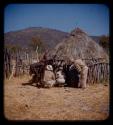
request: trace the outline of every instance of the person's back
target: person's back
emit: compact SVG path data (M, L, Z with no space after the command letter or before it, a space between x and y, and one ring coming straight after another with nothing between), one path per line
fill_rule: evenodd
M44 82L44 87L50 88L50 87L54 86L55 82L55 74L54 76L52 65L47 65L44 73L43 84Z
M55 79L54 74L52 71L46 70L45 69L44 76L44 81L48 81L53 80Z

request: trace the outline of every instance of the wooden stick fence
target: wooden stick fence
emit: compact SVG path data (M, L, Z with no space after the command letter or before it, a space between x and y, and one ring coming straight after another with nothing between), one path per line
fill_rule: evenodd
M5 78L9 78L10 74L11 74L12 68L11 60L14 59L16 60L15 75L15 76L19 76L24 74L28 74L29 72L29 67L32 62L33 58L34 58L36 57L32 56L36 54L24 52L12 53L6 49L4 53L4 74ZM93 59L93 58L91 59L82 59L85 61L89 68L88 70L88 74L87 83L90 84L105 82L108 82L109 80L109 63L102 62L103 58ZM65 61L63 60L56 60L57 64L62 65L66 64L65 63Z
M88 72L87 83L92 84L97 83L108 82L109 80L109 63L108 63L102 62L104 63L96 63L92 65L87 66L89 67Z
M14 68L15 71L14 76L20 76L18 75L28 74L29 70L29 66L32 62L32 58L36 58L32 56L32 53L29 54L25 52L21 52L19 51L16 53L11 53L9 50L5 49L4 54L4 76L5 78L9 78L11 74L13 66L12 61L13 60L17 61L16 62L16 66Z
M6 48L4 55L4 74L5 78L9 77L9 76L11 72L11 58L10 53Z

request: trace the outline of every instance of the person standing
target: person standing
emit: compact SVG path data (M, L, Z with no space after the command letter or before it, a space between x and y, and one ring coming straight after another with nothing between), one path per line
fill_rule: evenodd
M87 85L86 84L87 80L88 68L84 61L82 59L78 59L74 60L73 58L70 58L70 60L72 63L77 69L80 74L78 86L80 88L86 88Z

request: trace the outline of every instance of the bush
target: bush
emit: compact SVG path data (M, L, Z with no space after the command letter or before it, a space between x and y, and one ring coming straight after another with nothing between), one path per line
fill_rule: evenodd
M15 53L20 50L22 49L21 46L13 44L5 44L5 48L9 50L14 53Z
M108 54L109 50L109 36L106 36L104 35L100 37L99 43L107 52Z

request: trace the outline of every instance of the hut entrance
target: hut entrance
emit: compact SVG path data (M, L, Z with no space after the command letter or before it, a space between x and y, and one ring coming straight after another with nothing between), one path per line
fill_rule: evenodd
M77 69L73 68L70 69L70 65L67 65L65 69L64 67L65 78L66 82L66 86L73 87L78 87L79 79L79 71L78 73Z

